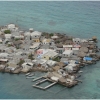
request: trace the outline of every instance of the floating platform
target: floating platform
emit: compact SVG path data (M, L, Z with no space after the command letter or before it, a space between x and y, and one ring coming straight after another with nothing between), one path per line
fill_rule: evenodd
M51 87L57 83L58 82L53 82L49 80L46 78L45 79L38 82L34 85L33 86L33 87L38 88L44 90L45 90ZM39 84L43 84L41 83L45 82L47 81L52 82L52 83L44 87L39 86ZM37 78L37 80L40 79L42 78Z

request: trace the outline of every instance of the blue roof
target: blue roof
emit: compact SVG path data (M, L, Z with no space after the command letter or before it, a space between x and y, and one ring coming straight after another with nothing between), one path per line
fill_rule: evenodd
M91 61L93 59L90 57L84 57L84 60Z

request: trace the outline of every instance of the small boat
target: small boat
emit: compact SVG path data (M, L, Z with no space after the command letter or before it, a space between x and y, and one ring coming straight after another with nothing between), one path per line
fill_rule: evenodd
M26 73L28 74L24 74L27 76L31 74L32 73Z
M28 77L31 77L35 75L36 74L29 74Z
M79 73L82 73L84 71L79 71Z
M28 79L32 79L36 77L27 77L29 76L25 77Z

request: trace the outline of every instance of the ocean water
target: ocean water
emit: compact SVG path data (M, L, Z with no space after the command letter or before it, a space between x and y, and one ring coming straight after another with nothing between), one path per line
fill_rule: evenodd
M18 25L21 29L28 30L31 26L35 30L49 32L58 32L67 34L72 36L84 38L90 38L93 36L97 36L97 37L99 41L100 42L100 2L98 1L87 1L82 2L78 1L77 2L71 1L72 2L64 1L55 2L53 1L47 2L33 1L35 2L30 1L26 1L24 2L20 1L16 2L10 2L4 1L6 2L0 2L0 25L5 25L10 23L14 23ZM100 100L100 62L97 62L97 64L89 66L87 66L80 70L84 71L83 72L81 77L79 78L84 82L72 88L66 88L60 85L56 85L53 87L45 91L37 89L32 87L33 84L32 79L26 79L24 74L17 75L7 74L0 73L0 99L7 99L5 98L14 99L27 99L31 98L40 99L50 99L48 98L55 99L62 99L60 98L67 99L88 99L92 98L94 99L99 98ZM41 73L36 74L39 75L43 73ZM97 45L99 45L100 47L100 43Z

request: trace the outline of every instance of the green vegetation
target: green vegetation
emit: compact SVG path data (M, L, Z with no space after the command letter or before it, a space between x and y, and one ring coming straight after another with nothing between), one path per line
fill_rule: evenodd
M5 30L4 33L7 34L11 34L11 31L9 30Z
M51 33L48 35L52 36L55 34Z
M34 60L33 55L31 53L28 57L28 59Z
M18 64L20 67L25 61L23 59L21 59Z
M19 38L15 38L15 41L21 40Z
M61 60L59 59L61 58L57 57L51 60L53 60L59 62Z
M60 41L56 41L55 43L60 43Z
M13 45L9 44L8 43L8 47L11 47Z
M6 41L5 44L6 44L10 41Z

